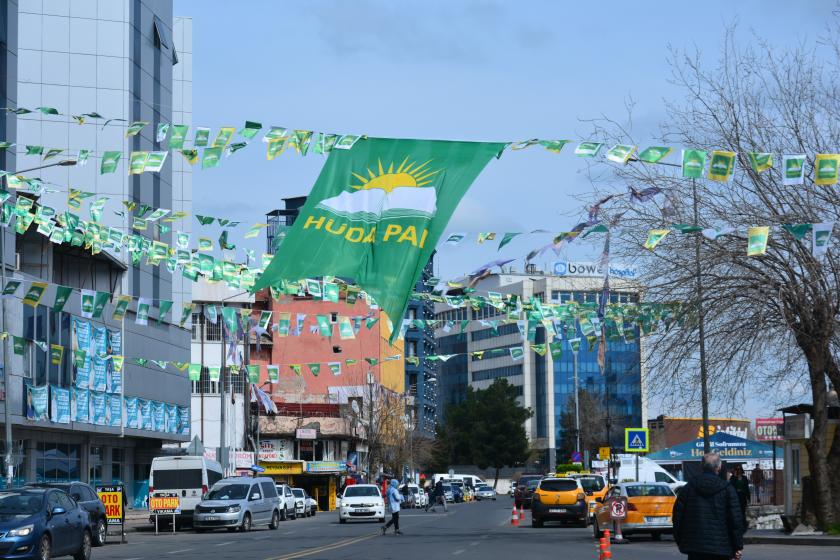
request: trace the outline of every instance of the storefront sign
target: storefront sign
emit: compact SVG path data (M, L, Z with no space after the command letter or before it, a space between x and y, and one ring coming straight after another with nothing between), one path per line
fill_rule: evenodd
M278 439L274 440L260 440L260 451L259 460L262 462L280 462L293 459L293 444L292 440L286 439Z
M296 461L294 462L268 462L259 464L265 469L264 475L278 475L303 474L303 461Z
M123 489L122 485L114 485L110 486L97 486L96 491L105 508L107 521L108 525L122 525L124 516Z
M780 441L784 439L784 418L757 418L755 422L755 439L758 441Z
M164 493L162 492L157 492L149 497L149 510L151 514L158 515L173 515L180 514L180 499L177 493L173 492Z
M300 440L313 440L317 438L317 430L310 428L298 428L296 431L296 438Z
M346 470L346 465L336 461L308 461L306 464L306 472L311 473L341 472Z
M240 469L249 469L254 463L254 453L249 451L243 451L239 450L235 452L235 468Z
M592 262L557 261L553 263L553 271L555 275L567 277L594 277L603 278L604 274L604 270L600 264ZM609 273L611 277L629 279L635 279L638 275L638 270L636 267L619 264L609 264Z

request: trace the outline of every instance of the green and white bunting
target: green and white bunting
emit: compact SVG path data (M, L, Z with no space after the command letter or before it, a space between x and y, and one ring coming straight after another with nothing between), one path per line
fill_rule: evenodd
M703 150L689 149L684 149L682 152L682 176L686 178L702 178L706 160L707 152Z
M760 256L765 255L769 237L769 227L765 226L748 227L748 243L747 256Z
M789 155L783 155L783 184L788 186L793 185L800 185L804 184L804 176L806 156L803 154Z

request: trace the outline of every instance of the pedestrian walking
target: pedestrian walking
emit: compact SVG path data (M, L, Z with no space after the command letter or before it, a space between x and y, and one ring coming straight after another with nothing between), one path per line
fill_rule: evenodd
M402 534L399 528L399 523L400 503L405 501L398 488L398 483L396 479L391 479L387 493L387 497L389 502L389 506L391 510L391 518L382 528L382 533L384 536L389 526L394 525L394 534Z
M433 512L436 512L436 505L440 502L443 506L444 512L447 512L447 505L445 497L445 493L443 485L442 479L439 479L435 485L430 498L429 504L427 504L426 511L428 511L430 505Z
M756 497L759 503L761 503L761 500L764 493L764 488L765 476L764 472L758 464L754 468L751 473L751 479Z
M740 560L743 552L743 519L735 487L720 478L721 460L719 453L712 452L704 455L702 463L702 473L680 489L673 511L673 533L680 552L687 555L689 560Z
M750 499L750 493L749 482L746 477L742 465L737 465L734 470L734 475L730 481L736 492L741 510L741 517L744 530L748 529L747 528L746 513L748 504Z

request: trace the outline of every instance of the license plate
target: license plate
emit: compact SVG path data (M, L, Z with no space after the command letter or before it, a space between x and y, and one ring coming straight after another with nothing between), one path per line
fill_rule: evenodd
M357 513L366 513L370 511L367 509L354 509L354 512Z
M566 509L562 508L553 508L549 509L550 514L551 513L566 513L567 511Z
M670 517L652 516L654 517L645 517L645 523L650 524L661 524L670 523Z
M213 521L217 520L217 517L215 516L208 516L205 518L209 521Z

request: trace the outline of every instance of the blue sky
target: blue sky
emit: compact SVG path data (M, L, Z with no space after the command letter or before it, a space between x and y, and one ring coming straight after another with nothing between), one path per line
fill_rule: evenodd
M715 64L726 26L738 22L738 42L751 45L759 36L777 47L816 41L832 18L833 0L793 3L780 1L628 2L444 1L269 1L175 0L175 14L193 17L193 125L239 127L247 119L292 128L389 137L503 141L540 137L585 140L591 127L585 120L604 116L624 121L628 99L635 101L632 133L642 146L654 138L666 116L663 100L680 96L669 83L668 48L698 50L706 64ZM591 189L586 164L567 147L559 156L536 148L506 154L490 164L464 198L451 223L450 231L524 231L541 228L560 232L575 224L581 203L573 197ZM267 162L261 142L223 161L220 169L194 172L194 212L243 221L236 238L268 211L282 206L281 198L308 193L323 163L323 157L286 155ZM520 259L532 248L546 242L546 237L522 236L498 253L495 243L441 248L436 267L439 275L451 278L501 256ZM583 246L572 257L595 259L601 247ZM251 246L262 251L263 238Z

